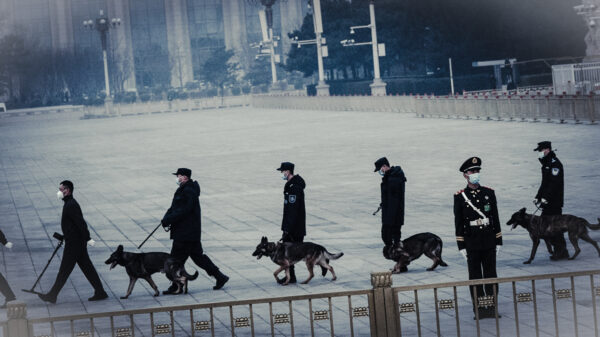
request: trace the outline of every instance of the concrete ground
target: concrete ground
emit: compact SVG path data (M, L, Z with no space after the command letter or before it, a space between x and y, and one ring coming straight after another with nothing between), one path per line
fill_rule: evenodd
M532 244L524 228L511 231L504 225L512 213L525 206L532 211L532 200L541 181L540 166L533 149L540 140L551 140L565 168L565 212L580 216L595 224L600 213L599 125L586 125L430 119L392 113L262 110L242 108L84 120L76 113L5 118L0 120L0 227L15 247L1 250L1 270L20 300L27 302L28 317L40 317L351 290L370 289L370 271L387 271L393 264L381 256L380 218L370 215L378 207L380 175L373 173L373 161L386 155L393 165L401 165L407 175L404 237L429 230L444 240L443 258L450 266L426 272L431 261L424 256L410 265L408 273L393 276L393 286L467 280L466 264L455 245L452 206L453 194L466 185L458 168L467 157L477 155L483 159L482 184L496 189L505 244L498 257L498 276L503 277L598 269L598 254L592 246L580 240L582 251L576 260L551 262L542 244L532 265L524 265ZM199 279L190 283L190 295L152 297L152 290L145 281L139 281L128 300L118 299L127 292L128 278L122 266L111 270L103 263L120 243L130 252L156 227L169 205L176 187L173 172L179 167L190 167L201 186L202 241L205 252L231 279L222 291L213 291L214 280L201 271ZM264 234L274 241L280 238L283 182L277 168L282 161L294 161L297 173L306 180L307 240L316 242L345 255L333 264L339 279L334 282L318 276L307 285L278 286L271 275L277 267L268 259L257 260L250 255ZM77 266L55 305L48 305L19 289L31 287L48 260L56 243L51 234L60 231L61 202L55 197L59 182L68 178L75 183L75 194L97 246L88 249L110 298L100 302L87 302L93 290ZM577 297L580 336L591 336L594 330L589 277L574 283L588 290ZM542 282L537 290L551 295L538 299L539 329L542 336L555 334L550 285ZM516 332L511 285L500 287L501 325L505 335ZM459 290L463 336L475 335L466 289ZM520 304L520 335L534 336L535 327L531 304ZM169 252L171 243L167 234L160 228L141 250ZM559 302L562 335L572 333L573 316L571 302ZM36 290L47 292L53 283L61 260L55 257ZM455 317L446 310L439 316L444 335L456 335ZM435 312L424 307L420 319L428 317L422 333L429 336L436 333ZM415 313L400 316L404 335L417 335ZM266 328L257 328L257 335L270 334L268 308L255 308ZM298 314L295 335L310 334L307 315ZM361 318L353 323L358 335L368 334L368 320ZM481 327L484 334L496 335L494 321L484 320ZM186 317L175 317L179 335L185 336ZM169 287L166 278L158 273L153 277L161 290ZM330 325L320 321L315 334L330 334ZM278 325L275 334L290 335L289 326ZM346 335L347 323L335 327L335 335ZM296 271L301 279L308 275L302 263ZM229 311L223 310L222 324L229 325ZM343 312L348 309L344 301L333 304ZM355 306L366 306L366 297L357 299ZM313 310L326 309L328 303L319 303ZM188 260L187 270L200 269ZM593 239L600 240L600 232L590 232ZM517 284L524 292L528 291L529 284ZM167 315L154 321L159 324L169 319ZM141 328L135 336L151 334ZM294 311L308 311L301 303ZM569 288L568 280L556 288ZM429 294L420 296L420 301L428 301ZM216 333L231 334L225 327ZM449 290L439 298L451 298ZM242 329L235 334L250 334ZM287 310L285 305L274 312Z

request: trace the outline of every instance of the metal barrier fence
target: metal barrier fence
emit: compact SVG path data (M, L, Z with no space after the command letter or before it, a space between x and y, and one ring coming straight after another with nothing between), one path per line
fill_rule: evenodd
M58 336L85 337L183 336L269 336L281 335L292 336L374 336L381 337L404 336L479 336L483 335L508 336L599 336L597 313L597 298L600 294L599 270L539 275L392 287L391 272L371 273L372 289L248 300L164 307L44 318L27 319L25 303L18 301L9 302L7 311L8 321L0 323L3 336L33 337ZM499 309L489 320L474 312L469 287L492 284L494 293L477 297L478 288L474 288L477 307L493 306Z
M508 95L484 96L471 95L465 96L315 96L289 95L256 95L252 97L252 106L256 108L297 109L339 111L383 111L407 113L414 113L420 117L456 118L512 121L553 122L563 123L567 122L595 124L600 118L600 96L561 96L536 94L528 95L512 96Z
M104 106L86 106L83 108L84 114L84 118L96 118L120 116L141 115L159 113L187 111L194 111L206 109L211 109L227 107L235 107L248 106L250 103L250 96L226 96L222 97L215 97L199 99L176 100L170 101L158 101L135 103L121 103Z

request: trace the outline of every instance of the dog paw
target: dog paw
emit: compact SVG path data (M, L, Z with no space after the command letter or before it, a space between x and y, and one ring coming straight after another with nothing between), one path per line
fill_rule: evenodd
M433 268L428 268L425 270L429 271L433 271L435 269Z
M120 299L126 299L129 297L127 296L124 296L120 297Z
M569 257L568 260L573 260L576 258L574 257Z
M302 282L300 283L302 284L308 284L308 282L306 281Z
M531 262L531 260L526 260L528 261L524 261L523 264L530 264Z
M333 281L337 280L337 277L333 277L331 281Z

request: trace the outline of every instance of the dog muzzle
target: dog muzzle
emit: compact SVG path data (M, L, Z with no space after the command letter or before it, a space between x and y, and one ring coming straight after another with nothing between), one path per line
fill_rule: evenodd
M117 262L115 261L111 263L109 271L110 270L112 270L117 264Z

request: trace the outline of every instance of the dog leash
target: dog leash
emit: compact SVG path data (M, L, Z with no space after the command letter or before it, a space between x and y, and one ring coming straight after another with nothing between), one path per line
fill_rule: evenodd
M540 207L541 206L539 206L534 202L535 207L536 205L536 209L532 214L530 219L530 223L529 225L531 226L533 222L533 219L536 213L539 211Z

